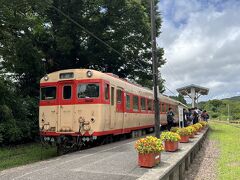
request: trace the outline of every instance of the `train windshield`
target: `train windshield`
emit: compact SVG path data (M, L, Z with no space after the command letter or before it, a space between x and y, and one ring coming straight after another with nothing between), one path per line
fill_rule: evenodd
M78 90L77 92L78 98L98 98L99 96L99 84L97 83L86 83L82 84L79 84L78 86Z
M56 87L43 87L41 88L40 99L43 100L52 100L56 99Z

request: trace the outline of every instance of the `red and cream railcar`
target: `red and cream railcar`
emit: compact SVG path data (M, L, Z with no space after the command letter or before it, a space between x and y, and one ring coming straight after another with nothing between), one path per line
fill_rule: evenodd
M116 135L130 133L137 130L153 128L154 124L153 94L152 91L119 78L115 75L87 69L70 69L51 73L42 78L40 84L41 91L40 96L39 119L39 124L42 136L47 137L69 136L76 137L90 137L96 140L98 136L111 135ZM166 113L171 106L178 115L178 107L179 103L167 97L160 95L160 102L161 124L166 124Z

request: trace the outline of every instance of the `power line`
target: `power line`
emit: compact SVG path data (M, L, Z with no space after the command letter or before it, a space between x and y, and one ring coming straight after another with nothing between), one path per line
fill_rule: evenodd
M175 96L178 96L172 91L165 85L164 87Z
M82 29L86 32L91 36L93 37L106 46L111 50L118 54L121 57L129 61L130 62L132 61L128 59L128 58L124 56L117 50L111 46L103 40L95 35L95 34L90 31L83 26L79 24L79 23L69 16L55 6L51 4L51 3L46 0L45 2L47 2L51 7L57 11L66 18L74 24L81 28ZM139 63L140 64L136 64L135 62L131 62L134 64L139 68L143 70L145 73L149 73L148 72L144 70L146 69Z

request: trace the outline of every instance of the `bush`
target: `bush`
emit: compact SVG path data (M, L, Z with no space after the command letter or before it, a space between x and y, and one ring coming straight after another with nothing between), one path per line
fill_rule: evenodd
M220 115L216 114L218 113L214 113L210 116L212 116L212 118L216 118Z
M179 127L173 127L169 130L172 132L177 132L179 128L180 129Z
M161 139L159 139L155 137L151 136L147 136L146 138L142 138L138 140L135 144L135 148L138 152L139 153L143 154L154 153L159 153L164 150L164 149Z
M196 130L197 131L201 129L202 127L203 126L199 123L195 123L197 124L192 125Z
M185 128L188 130L190 134L193 134L197 131L196 128L194 128L193 126L189 126Z
M14 86L10 83L0 78L0 94L1 92L0 101L0 144L18 144L31 141L38 135L38 107L37 98L23 97L22 98L21 94L16 91Z
M186 128L179 128L177 131L177 133L181 136L187 136L191 135L191 132Z
M205 121L201 121L199 122L202 126L203 127L207 126L208 123Z
M181 139L179 135L180 134L178 134L174 132L162 132L161 137L162 140L165 141L175 141L175 142L180 140Z

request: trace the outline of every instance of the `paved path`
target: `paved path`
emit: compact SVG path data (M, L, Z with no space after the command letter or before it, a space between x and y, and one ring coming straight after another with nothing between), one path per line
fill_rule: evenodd
M11 169L0 172L0 180L9 180L7 179L22 180L28 179L37 180L39 179L44 180L52 180L56 179L61 180L68 180L73 179L79 180L84 179L82 180L90 179L95 180L107 179L111 180L120 179L127 180L136 179L142 175L149 170L137 167L137 154L134 149L134 144L135 140L131 139L106 145L93 148L70 154L66 155L46 161L38 162L33 164Z
M87 180L85 179L94 180L132 180L140 178L141 179L154 179L168 171L191 149L202 135L202 134L195 138L189 143L181 143L178 151L173 153L167 152L161 152L161 161L160 165L152 169L140 168L137 164L137 153L134 148L135 139L131 139L109 144L69 154L48 160L35 163L28 165L10 169L0 172L0 180Z

